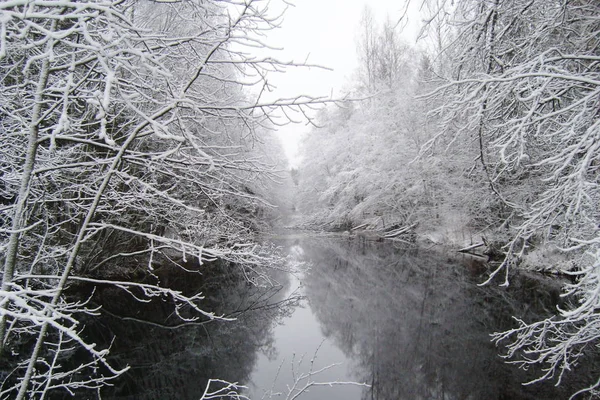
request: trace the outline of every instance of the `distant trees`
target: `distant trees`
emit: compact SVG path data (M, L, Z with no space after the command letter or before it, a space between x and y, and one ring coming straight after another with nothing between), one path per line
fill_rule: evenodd
M360 23L360 34L357 40L357 52L359 63L358 73L363 90L372 92L376 90L388 90L396 87L401 84L405 85L410 83L409 77L413 72L412 57L415 52L410 45L403 42L389 17L380 26L375 19L371 9L367 4L363 11Z
M426 124L423 105L413 99L422 86L418 79L430 73L426 56L404 42L389 19L382 24L376 22L370 9L366 8L361 19L357 47L359 63L355 93L370 98L363 102L349 102L337 110L326 109L318 117L321 127L308 136L304 143L305 162L299 170L299 209L306 214L313 214L312 222L336 229L348 229L366 222L380 227L415 222L424 203L431 203L437 191L433 185L423 183L422 168L426 163L412 163L418 155L421 145L429 139L429 133L421 127Z
M272 58L249 58L247 46L263 46L259 33L276 25L278 16L269 16L262 2L210 2L190 0L182 2L18 0L0 3L0 244L3 269L0 296L0 345L6 368L0 398L45 398L55 390L96 389L124 371L112 368L106 361L107 349L99 349L82 339L77 314L98 312L64 293L75 282L111 284L144 301L151 298L167 299L175 314L185 320L221 318L201 308L202 293L183 294L164 285L153 271L159 264L197 271L203 263L219 258L243 263L248 280L256 281L261 268L276 260L269 252L255 245L252 235L268 203L260 197L262 183L276 178L274 167L253 144L270 124L271 113L278 108L298 110L315 101L310 98L265 102L244 92L244 87L264 82L267 71L285 66ZM87 350L90 361L66 371L60 361L75 349ZM140 274L146 277L143 284L131 277Z

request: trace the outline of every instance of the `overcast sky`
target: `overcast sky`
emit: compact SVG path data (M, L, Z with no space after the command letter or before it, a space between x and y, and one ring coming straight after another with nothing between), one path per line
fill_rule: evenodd
M304 61L308 57L308 63L326 66L333 70L329 71L316 68L294 68L283 74L269 76L269 81L277 86L277 97L287 97L299 94L343 96L357 66L356 45L358 27L363 9L368 3L378 21L383 21L388 14L392 21L397 21L403 13L403 0L294 0L295 7L290 7L286 13L281 28L270 33L268 43L284 49L278 52L278 58L284 60ZM293 154L296 150L300 133L307 131L308 127L301 125L292 125L281 128L279 132L287 153L294 165L297 161ZM414 42L414 35L405 39Z

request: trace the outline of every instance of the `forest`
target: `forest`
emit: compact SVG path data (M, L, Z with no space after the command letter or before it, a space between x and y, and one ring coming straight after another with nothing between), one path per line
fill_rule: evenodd
M554 316L536 321L516 320L514 329L494 333L492 340L506 348L501 355L521 368L540 364L544 372L534 380L552 380L559 384L564 374L575 373L582 357L598 350L600 332L600 6L595 0L420 0L423 23L417 45L402 40L402 18L379 23L366 7L357 29L358 68L349 95L341 98L312 97L305 92L289 98L272 98L269 74L317 65L278 59L265 35L281 26L289 2L280 0L281 12L262 0L9 0L0 2L0 294L0 398L31 399L100 395L132 367L111 360L109 348L100 348L83 333L85 324L104 312L91 298L109 288L135 304L164 301L163 319L152 324L196 326L235 319L189 283L202 280L198 287L207 287L211 270L230 270L234 288L271 286L271 271L285 272L285 257L260 234L271 231L293 206L295 228L382 235L405 242L485 249L492 260L485 284L507 286L514 271L523 268L567 279L562 291L565 300ZM304 119L315 126L302 142L302 164L290 172L275 133L282 125ZM201 399L240 398L238 384L214 376ZM599 396L600 376L572 396Z
M504 356L522 367L541 363L546 371L538 380L556 379L559 383L563 374L576 368L579 357L598 348L600 296L600 7L595 1L521 1L517 0L422 2L428 16L420 34L429 38L428 45L420 48L403 41L394 20L378 23L368 7L360 20L358 48L359 66L353 87L355 98L367 98L359 102L349 102L337 109L326 108L319 114L317 126L302 143L303 163L293 172L298 192L298 205L304 227L367 234L400 240L450 245L453 249L483 247L493 261L486 284L509 286L511 273L522 268L570 278L562 293L570 302L568 307L558 310L553 317L537 321L519 321L516 329L494 335L495 342L511 342ZM587 389L597 395L598 380Z

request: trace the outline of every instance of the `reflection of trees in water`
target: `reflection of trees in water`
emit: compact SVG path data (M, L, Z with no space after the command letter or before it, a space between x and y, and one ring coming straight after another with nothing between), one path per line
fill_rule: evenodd
M524 387L519 384L535 376L504 363L498 355L499 350L490 341L490 333L513 326L512 314L528 320L548 315L558 299L559 286L538 279L514 277L509 288L493 286L480 287L475 284L482 281L482 266L465 258L449 258L424 250L397 250L392 245L336 240L304 242L306 257L314 264L306 283L306 293L326 335L334 338L345 353L359 360L359 379L372 383L372 389L365 394L366 398L381 399L535 399L568 398L568 381L558 389L550 383Z
M206 305L218 315L223 314L238 319L231 322L216 321L195 323L176 327L171 326L175 321L173 308L168 301L154 301L141 306L128 295L114 287L98 287L93 301L103 305L103 317L87 320L86 334L101 347L109 345L113 339L111 357L116 366L131 365L130 370L111 387L102 388L102 399L198 399L202 395L209 378L217 378L235 382L246 382L252 371L259 348L267 351L272 345L272 327L276 320L289 311L291 303L284 301L284 287L260 288L248 283L241 274L240 269L215 265L213 269L200 275L192 276L165 272L160 281L170 280L169 285L185 292L202 292L206 297Z

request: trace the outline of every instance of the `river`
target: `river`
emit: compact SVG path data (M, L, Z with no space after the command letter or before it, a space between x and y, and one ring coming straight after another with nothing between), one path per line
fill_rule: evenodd
M223 265L195 280L186 278L183 285L202 289L207 296L207 307L237 318L235 322L214 322L175 329L166 329L134 321L161 317L165 307L148 305L145 310L108 288L98 289L95 298L106 310L103 318L88 321L87 333L97 342L114 340L111 351L112 362L133 367L111 387L102 390L102 399L199 399L209 378L220 378L248 386L244 393L253 399L269 398L292 399L308 382L313 384L298 399L357 399L564 399L590 381L586 367L569 376L559 388L550 383L522 386L540 371L525 371L507 363L497 355L503 350L490 342L490 333L516 326L513 315L528 321L551 315L560 299L560 284L553 279L521 273L514 275L508 288L495 285L479 286L486 276L486 265L476 258L387 242L381 243L334 236L289 235L272 239L289 255L287 263L293 274L274 271L273 280L279 283L269 288L257 288L242 280L234 270ZM122 318L133 309L137 318Z

